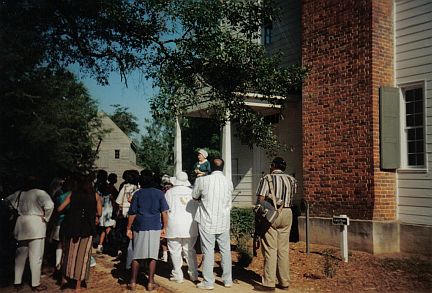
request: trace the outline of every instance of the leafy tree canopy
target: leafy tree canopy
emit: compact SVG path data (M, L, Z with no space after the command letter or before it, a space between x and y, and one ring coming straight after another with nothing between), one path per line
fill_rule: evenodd
M109 115L110 119L124 132L129 136L133 134L138 134L139 130L138 125L136 121L138 120L137 117L130 112L128 107L124 107L118 104L113 104L115 105L110 105L115 108L113 113Z
M7 88L1 88L0 93L2 104L0 108L0 177L12 177L16 175L37 175L47 178L73 172L91 170L95 159L94 144L102 134L100 120L97 114L97 105L90 97L84 86L69 72L61 71L53 72L49 70L36 70L30 72L14 83L9 83Z
M173 175L174 171L173 149L174 141L174 121L170 120L153 119L145 119L145 134L141 135L141 139L137 153L137 163L147 169L149 169L159 174L166 174Z
M124 79L131 70L140 69L146 77L152 78L160 89L160 94L152 99L152 108L155 116L168 118L185 112L191 106L208 102L210 109L209 113L222 125L227 118L238 122L240 139L251 146L255 143L270 150L277 148L278 144L272 129L259 114L255 113L244 104L244 94L254 92L262 94L262 98L273 103L284 104L284 99L272 100L271 95L287 96L299 90L306 71L298 67L280 68L277 56L269 57L262 46L257 43L260 27L275 17L276 12L271 1L241 0L222 1L208 0L141 0L137 1L121 0L77 1L59 0L5 0L1 6L1 42L9 45L1 50L8 62L17 65L8 78L19 79L22 71L20 64L26 65L29 54L38 60L38 64L54 68L63 67L76 62L102 84L106 84L109 73L115 70L119 71Z

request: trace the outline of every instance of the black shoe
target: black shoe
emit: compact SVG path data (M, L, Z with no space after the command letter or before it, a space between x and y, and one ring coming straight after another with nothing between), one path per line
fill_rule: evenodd
M254 291L267 292L273 292L275 291L275 287L269 287L261 285L257 285L254 287Z
M24 288L23 284L14 284L14 288L16 291L20 291Z
M48 289L47 286L43 285L37 285L39 286L32 287L32 291L40 292L42 291L46 291Z
M278 284L276 287L281 290L289 290L289 285L287 286L283 286Z

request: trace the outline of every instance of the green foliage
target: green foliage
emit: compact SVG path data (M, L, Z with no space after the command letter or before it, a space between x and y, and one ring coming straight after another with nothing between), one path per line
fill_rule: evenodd
M166 174L173 175L174 169L174 159L173 154L175 122L171 120L153 119L145 119L145 134L141 135L141 140L137 154L137 158L138 164L159 174Z
M111 114L109 116L114 123L124 132L129 136L132 134L138 134L139 132L138 124L136 123L137 119L137 117L130 112L128 107L124 107L118 104L113 104L115 105L110 105L114 108L114 112Z
M232 237L237 241L235 242L240 242L240 239L244 237L250 238L254 231L254 214L252 208L244 208L234 207L231 211L231 233Z
M260 114L255 112L245 104L245 95L252 92L262 94L261 99L283 107L286 98L274 99L275 95L286 97L294 93L299 93L306 71L297 66L281 68L278 56L269 57L264 47L257 43L259 28L264 22L273 17L274 12L270 1L183 1L172 13L183 34L181 38L177 39L175 49L171 49L171 57L165 60L156 76L157 85L161 88L161 92L151 103L156 115L171 115L186 112L191 107L206 103L209 109L208 114L222 127L227 119L237 122L240 140L251 147L255 144L266 149L271 153L276 153L281 147L270 124L266 122Z
M7 45L0 48L0 54L8 64L14 64L14 69L7 78L18 80L30 65L45 66L52 68L62 68L76 62L84 71L94 77L102 84L106 84L111 71L119 71L126 83L126 75L136 69L141 70L145 77L150 77L160 89L160 94L152 98L152 107L156 117L172 118L175 114L182 114L191 106L209 102L211 116L222 126L226 119L239 122L239 138L250 146L255 144L275 153L281 147L270 124L244 104L244 94L252 92L261 94L263 100L283 106L286 98L272 99L273 94L285 97L291 94L298 93L306 71L298 66L282 69L277 55L269 57L264 48L257 43L260 27L278 16L273 1L240 0L234 1L194 0L89 1L79 0L73 1L5 0L0 8L0 42Z
M244 208L234 207L231 211L231 236L235 239L237 246L237 251L239 255L238 260L238 264L245 267L249 265L252 260L253 256L253 252L250 244L252 240L252 235L254 231L254 214L251 208Z
M251 242L251 238L246 237L242 237L241 239L240 237L240 242L237 243L238 260L238 264L243 267L246 267L252 262L253 258L253 252L249 244Z
M46 177L77 171L88 171L92 169L96 154L93 150L94 144L102 134L100 120L97 114L97 104L91 99L83 85L68 71L33 70L28 72L18 80L12 81L8 80L4 81L0 93L2 104L0 111L0 170L1 177L34 174Z
M334 249L325 249L322 253L324 257L323 271L325 276L328 278L333 278L336 274L338 261L334 255L335 251Z

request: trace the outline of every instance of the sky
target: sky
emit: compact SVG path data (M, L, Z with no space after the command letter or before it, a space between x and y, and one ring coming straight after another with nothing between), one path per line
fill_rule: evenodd
M99 103L99 109L109 114L113 112L114 108L109 105L118 104L124 107L129 107L128 111L135 115L138 119L137 122L139 126L141 133L144 133L144 119L152 117L149 111L149 99L157 92L152 87L151 81L144 79L138 71L132 73L127 77L128 83L127 88L121 80L120 75L116 73L112 73L109 79L109 85L105 86L99 85L96 80L81 73L76 68L72 68L79 80L81 80L88 89L90 94Z

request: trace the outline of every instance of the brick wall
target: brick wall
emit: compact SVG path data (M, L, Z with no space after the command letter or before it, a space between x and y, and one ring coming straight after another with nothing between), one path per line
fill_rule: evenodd
M316 216L330 216L336 214L346 214L353 218L362 219L395 219L395 186L394 173L380 172L379 167L379 152L378 89L380 84L391 84L393 71L392 62L392 35L391 0L378 1L370 0L304 0L302 4L302 64L311 70L303 88L303 147L304 195L312 204L311 213ZM383 39L381 33L386 35Z
M396 198L396 172L382 172L380 169L379 151L380 147L379 142L379 86L394 86L394 64L393 13L393 0L374 0L372 3L372 83L373 113L373 140L374 166L374 190L375 204L373 214L373 219L391 220L396 218L396 211L397 207Z

